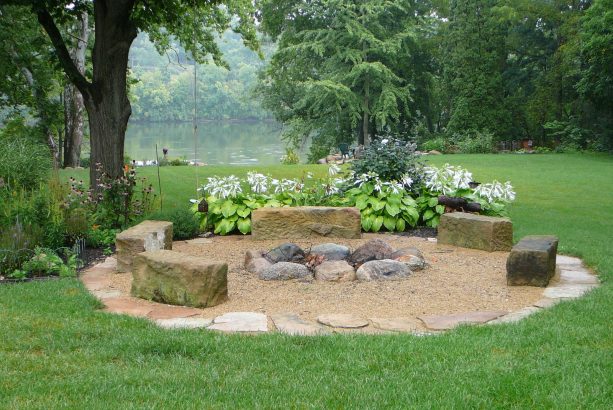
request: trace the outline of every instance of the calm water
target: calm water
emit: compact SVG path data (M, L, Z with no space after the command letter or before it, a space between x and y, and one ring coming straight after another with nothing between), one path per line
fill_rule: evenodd
M285 153L285 144L280 140L281 126L273 122L207 122L199 124L198 131L198 144L197 161L209 164L244 165L264 165L279 164L279 158ZM190 160L194 160L194 142L192 125L188 123L151 123L143 124L131 123L128 127L125 143L125 152L134 160L150 160L155 159L155 146L157 142L160 158L162 155L162 148L169 148L169 158L184 158Z

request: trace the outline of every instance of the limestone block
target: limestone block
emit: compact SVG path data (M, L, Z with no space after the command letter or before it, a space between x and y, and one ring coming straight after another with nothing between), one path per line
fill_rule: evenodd
M144 251L167 250L172 250L173 232L173 227L172 222L160 221L151 221L147 220L120 233L116 237L117 269L118 272L128 272L132 270L132 264L134 256Z
M227 300L228 295L227 284L227 264L223 263L211 262L203 258L192 256L169 250L160 250L140 253L134 257L133 279L131 292L133 296L169 304L196 307L209 307L217 305Z
M516 285L520 286L524 285L546 287L551 279L555 274L556 262L556 255L558 243L558 238L554 236L526 236L517 243L512 249L507 259L506 265L507 273L507 284L512 286Z
M356 239L361 237L360 213L357 208L347 207L290 207L286 208L260 208L252 212L252 236L255 240L330 237Z
M479 249L491 252L494 251L507 251L511 250L513 233L512 224L509 218L492 217L459 212L442 214L438 228L438 244L444 244L453 245L466 248Z

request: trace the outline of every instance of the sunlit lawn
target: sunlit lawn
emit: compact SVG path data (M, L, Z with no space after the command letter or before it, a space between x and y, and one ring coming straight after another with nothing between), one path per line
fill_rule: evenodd
M0 286L0 408L211 408L291 407L342 408L364 407L483 408L610 408L613 402L613 245L613 158L607 155L453 155L428 158L434 164L461 164L472 170L477 181L511 180L519 197L511 209L516 239L528 234L554 234L560 236L560 251L580 256L599 273L605 284L580 300L562 303L516 324L479 327L464 327L437 337L418 337L402 335L374 336L289 337L276 334L257 336L226 335L197 330L163 331L145 321L97 312L98 302L75 280ZM187 200L195 195L196 175L201 182L208 175L244 174L249 168L209 167L168 167L160 169L165 206L187 206ZM257 168L278 177L297 177L307 170L324 175L326 166L274 167ZM143 169L141 174L154 179L155 168Z

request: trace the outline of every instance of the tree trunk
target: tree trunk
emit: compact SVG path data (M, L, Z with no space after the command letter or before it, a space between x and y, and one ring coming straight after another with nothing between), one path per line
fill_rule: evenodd
M72 83L65 87L65 117L66 123L65 127L64 162L64 167L76 167L80 165L81 146L83 141L84 121L84 113L85 109L83 97L81 93ZM77 32L77 45L72 51L72 56L76 66L81 74L85 74L85 57L89 35L88 20L88 15L85 11L79 18L79 29Z
M131 106L128 98L126 85L129 50L131 45L137 34L136 28L130 19L131 7L117 7L106 4L102 1L95 1L94 5L95 25L95 42L92 56L93 68L93 80L91 86L91 93L85 99L85 104L89 117L89 124L91 144L91 154L90 179L93 187L99 176L96 164L100 164L100 170L114 179L123 175L124 143L126 129L131 112Z

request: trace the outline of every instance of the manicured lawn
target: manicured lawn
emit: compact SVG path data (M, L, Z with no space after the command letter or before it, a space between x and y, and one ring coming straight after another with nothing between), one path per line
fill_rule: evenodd
M316 407L533 408L610 408L613 402L613 190L613 158L609 156L579 155L461 155L429 158L431 162L461 164L472 170L477 180L512 180L519 197L510 210L517 239L527 234L558 234L561 252L580 256L601 275L604 285L580 300L562 303L516 324L463 328L437 337L371 336L289 337L276 334L257 336L225 335L202 331L163 331L143 320L97 313L98 302L75 280L0 286L0 408L185 408ZM195 193L195 169L183 167L161 169L166 203L183 204ZM292 167L278 166L264 169L277 177L301 175L304 169L326 171L326 166ZM200 168L200 179L212 173L222 174L246 172L249 168ZM154 170L149 168L142 173L152 178Z

